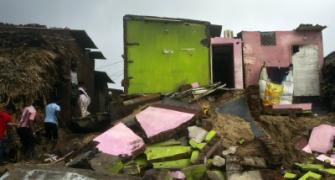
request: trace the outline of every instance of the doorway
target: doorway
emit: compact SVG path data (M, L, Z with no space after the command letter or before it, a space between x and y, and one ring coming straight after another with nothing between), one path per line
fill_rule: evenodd
M212 48L212 69L213 83L220 82L224 84L225 83L227 88L235 88L234 75L234 51L233 44L221 44L219 45L213 45Z

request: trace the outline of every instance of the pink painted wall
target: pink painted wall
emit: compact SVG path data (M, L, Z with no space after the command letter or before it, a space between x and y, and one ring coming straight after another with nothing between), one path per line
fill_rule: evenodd
M323 53L322 32L307 32L285 31L276 31L276 46L262 46L260 39L260 32L255 32L243 31L240 33L243 43L243 53L244 73L245 87L257 84L261 67L265 63L266 66L271 67L287 67L291 64L292 58L291 59L292 54L291 50L293 45L304 45L313 44L317 45L318 49L318 60L321 68L323 64Z
M237 39L218 37L216 37L211 39L211 44L212 46L219 45L233 45L233 50L234 56L233 54L234 60L234 77L235 89L243 89L243 71L242 52L242 43L241 39Z

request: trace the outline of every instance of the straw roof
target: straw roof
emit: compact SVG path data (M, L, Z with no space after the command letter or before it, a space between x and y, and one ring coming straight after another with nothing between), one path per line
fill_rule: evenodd
M20 47L21 48L0 49L0 85L0 94L3 98L5 96L12 99L21 96L29 97L31 99L36 99L39 97L46 97L52 90L57 80L58 75L57 72L57 67L55 64L56 54L50 51L43 49L38 48Z

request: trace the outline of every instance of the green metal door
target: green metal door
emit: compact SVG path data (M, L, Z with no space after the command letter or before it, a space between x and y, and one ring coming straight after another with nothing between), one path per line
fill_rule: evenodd
M174 91L182 84L197 82L202 85L207 85L210 81L210 72L209 49L208 42L209 38L208 27L209 23L204 22L190 21L175 19L164 19L152 17L124 16L125 40L125 89L128 94L145 93L158 93L156 92L166 93Z

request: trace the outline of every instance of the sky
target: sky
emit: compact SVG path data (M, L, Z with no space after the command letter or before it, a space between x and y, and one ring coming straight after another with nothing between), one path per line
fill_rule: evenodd
M221 0L112 0L0 0L0 21L8 23L19 24L35 23L47 25L49 27L67 27L73 29L80 29L85 30L105 56L107 61L96 60L96 69L102 71L106 71L112 79L116 82L112 87L117 88L122 88L120 83L123 78L123 23L122 19L125 14L144 15L183 18L209 21L213 24L223 25L223 29L231 29L236 34L242 30L257 31L286 30L291 30L297 27L301 23L319 24L329 26L323 31L324 49L324 55L326 55L335 49L334 45L335 27L335 0Z

